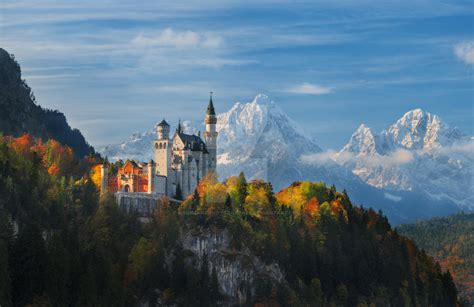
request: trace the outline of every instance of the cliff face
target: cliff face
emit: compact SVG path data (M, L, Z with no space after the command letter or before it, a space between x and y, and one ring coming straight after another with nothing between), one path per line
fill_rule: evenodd
M246 303L248 295L254 295L255 293L258 281L262 279L269 282L273 285L277 285L285 281L284 276L280 268L277 264L265 264L247 249L235 250L230 247L230 235L227 230L211 229L196 229L184 232L181 237L183 249L191 252L194 258L196 258L201 265L206 258L211 272L215 268L219 285L219 292L226 297L229 304L242 304Z
M95 151L86 141L84 137L79 130L71 128L68 123L64 114L58 111L45 109L37 105L31 89L22 78L20 66L8 52L0 48L0 132L6 135L18 136L27 133L40 138L47 139L52 138L72 148L77 156L81 157Z

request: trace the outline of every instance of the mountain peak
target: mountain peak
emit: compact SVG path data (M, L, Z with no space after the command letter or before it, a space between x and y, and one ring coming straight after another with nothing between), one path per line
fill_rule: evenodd
M450 134L448 126L443 123L438 116L422 110L418 108L405 113L396 123L389 127L387 133L394 142L408 149L429 149L439 145L439 143L445 141L443 135Z
M259 95L258 93L250 104L255 104L266 105L273 104L273 102L267 95L263 94L260 93Z
M348 143L342 148L341 152L346 152L355 153L358 155L371 155L376 153L375 144L375 139L373 134L370 128L366 126L363 122L352 135Z

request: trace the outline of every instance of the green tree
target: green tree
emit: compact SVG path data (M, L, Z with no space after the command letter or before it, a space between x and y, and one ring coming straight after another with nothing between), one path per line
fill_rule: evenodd
M319 279L317 278L313 278L310 285L309 290L309 295L308 297L310 305L315 307L324 306L324 294L321 288L321 283Z
M8 259L8 247L6 243L3 239L0 239L0 306L11 306L11 283L9 266Z

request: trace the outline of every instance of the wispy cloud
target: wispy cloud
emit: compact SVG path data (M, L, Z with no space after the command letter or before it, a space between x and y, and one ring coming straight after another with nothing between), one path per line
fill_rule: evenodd
M222 37L211 33L206 33L202 34L192 31L176 31L171 28L167 28L153 35L148 35L141 33L132 40L132 43L141 46L153 46L158 47L162 46L180 48L217 48L222 42Z
M359 156L349 152L336 152L332 150L325 151L318 153L300 156L300 161L307 164L313 164L318 165L330 162L341 164L351 163L355 163L359 161L363 161L365 165L368 165L372 167L384 166L385 167L396 166L409 163L414 159L414 154L410 151L404 149L400 149L386 155Z
M294 86L288 89L287 92L297 94L319 95L326 94L333 92L333 88L323 86L309 83L306 82L300 85Z
M474 64L474 41L466 41L459 43L454 46L454 52L456 56L467 64Z

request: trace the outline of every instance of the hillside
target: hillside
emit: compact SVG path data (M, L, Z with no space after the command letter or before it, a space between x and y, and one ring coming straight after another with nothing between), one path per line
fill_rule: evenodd
M212 306L225 304L302 305L325 305L348 306L376 304L380 306L455 306L457 301L456 289L449 273L443 273L433 260L415 246L413 242L394 231L384 216L373 211L353 206L348 195L321 183L297 182L275 195L269 182L257 181L247 182L243 175L220 182L212 175L202 180L195 193L178 206L172 205L164 198L157 203L157 209L147 224L139 223L137 215L121 212L111 195L100 196L88 173L96 161L88 161L88 168L80 170L72 152L51 140L46 143L26 137L16 138L0 137L0 277L0 302L1 306L34 305L81 305L128 306L148 303L184 306Z
M56 110L52 110L44 109L36 103L32 90L22 78L20 66L8 52L0 48L0 132L6 135L19 136L26 133L45 140L52 138L72 148L77 156L82 157L95 151L86 141L84 137L79 130L71 128L68 123L64 114Z
M443 270L448 270L451 272L460 292L460 295L470 300L471 304L474 304L474 214L464 214L462 213L443 218L437 218L412 224L402 225L396 228L400 233L410 238L416 243L418 247L424 249L427 253L435 258L440 264Z

